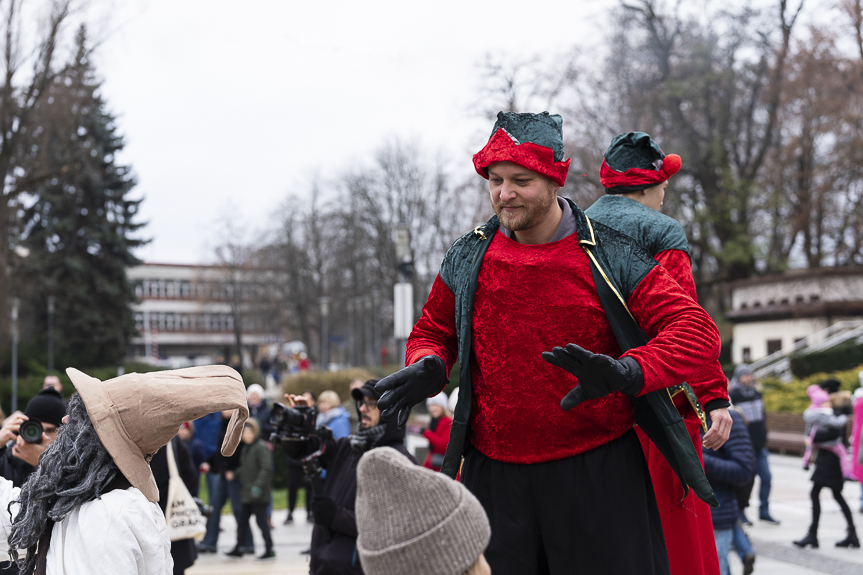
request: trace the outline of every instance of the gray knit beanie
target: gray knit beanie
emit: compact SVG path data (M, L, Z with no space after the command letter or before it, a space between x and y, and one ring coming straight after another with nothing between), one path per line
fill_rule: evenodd
M361 458L357 471L358 483L355 509L358 533L357 548L364 572L368 575L461 575L475 563L488 544L490 537L490 526L484 511L479 502L463 485L441 474L412 464L404 455L389 447L372 449Z

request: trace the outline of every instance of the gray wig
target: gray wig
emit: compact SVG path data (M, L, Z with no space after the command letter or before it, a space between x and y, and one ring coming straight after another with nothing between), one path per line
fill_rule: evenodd
M41 456L37 468L30 476L21 489L18 501L11 503L20 503L20 511L14 520L8 541L11 553L22 572L34 566L36 545L49 520L60 522L72 511L83 504L100 497L106 487L115 477L119 471L111 456L104 447L95 430L80 395L76 393L71 398L68 405L68 423L61 426L56 439ZM18 549L27 549L27 555L19 558Z

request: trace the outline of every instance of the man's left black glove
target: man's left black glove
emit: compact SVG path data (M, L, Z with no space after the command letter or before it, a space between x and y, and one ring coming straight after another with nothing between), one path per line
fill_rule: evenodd
M637 395L643 387L643 373L637 361L633 357L623 356L618 361L607 355L593 353L575 344L568 344L566 348L556 347L550 352L543 352L542 356L544 360L573 374L578 378L579 384L564 397L559 405L565 410L569 410L586 400L604 397L617 390L626 395Z
M381 410L381 418L385 421L389 420L394 414L398 412L398 428L404 427L410 414L410 409L415 405L438 393L443 389L447 382L445 365L442 359L435 355L427 355L416 362L380 380L375 386L375 391L381 394L377 407Z
M331 530L333 521L336 515L338 507L335 502L331 497L323 495L314 495L310 503L310 507L313 515L315 523Z

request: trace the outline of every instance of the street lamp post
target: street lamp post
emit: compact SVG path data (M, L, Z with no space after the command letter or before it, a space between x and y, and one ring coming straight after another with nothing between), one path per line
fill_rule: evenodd
M322 296L319 298L321 318L321 367L324 372L328 369L329 359L329 346L328 323L329 307L331 298L327 296Z
M53 322L53 318L55 310L56 296L48 296L48 305L47 309L48 313L48 357L47 366L49 373L54 371L54 345Z
M372 291L373 330L373 359L376 364L376 357L380 357L381 343L381 329L380 322L381 318L380 309L381 301L380 292L377 288Z
M18 403L18 324L20 300L17 298L12 298L11 314L12 326L12 371L11 375L12 381L12 389L11 408L13 413L17 411Z
M406 342L414 323L413 304L413 287L410 282L412 274L412 261L410 253L410 242L411 238L409 225L401 224L394 226L393 232L399 281L394 287L394 338L396 342L396 359L398 365L403 365L405 360Z

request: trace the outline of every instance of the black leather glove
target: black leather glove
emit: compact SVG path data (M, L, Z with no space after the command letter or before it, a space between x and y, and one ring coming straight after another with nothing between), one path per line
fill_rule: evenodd
M328 529L332 529L332 524L337 512L338 507L332 498L324 495L314 495L310 503L310 507L316 524L320 525Z
M394 414L398 413L398 427L404 427L410 414L410 409L415 405L438 393L443 389L447 382L445 365L442 359L434 355L427 355L416 362L380 380L375 386L375 391L381 394L377 407L381 410L381 418L385 421L389 420Z
M586 400L603 397L613 392L618 391L626 395L637 395L643 387L643 373L638 363L633 357L625 356L617 360L602 354L595 354L575 344L568 344L566 348L556 347L550 352L543 352L542 356L544 360L569 372L576 376L580 382L562 400L560 404L564 410L569 410Z

